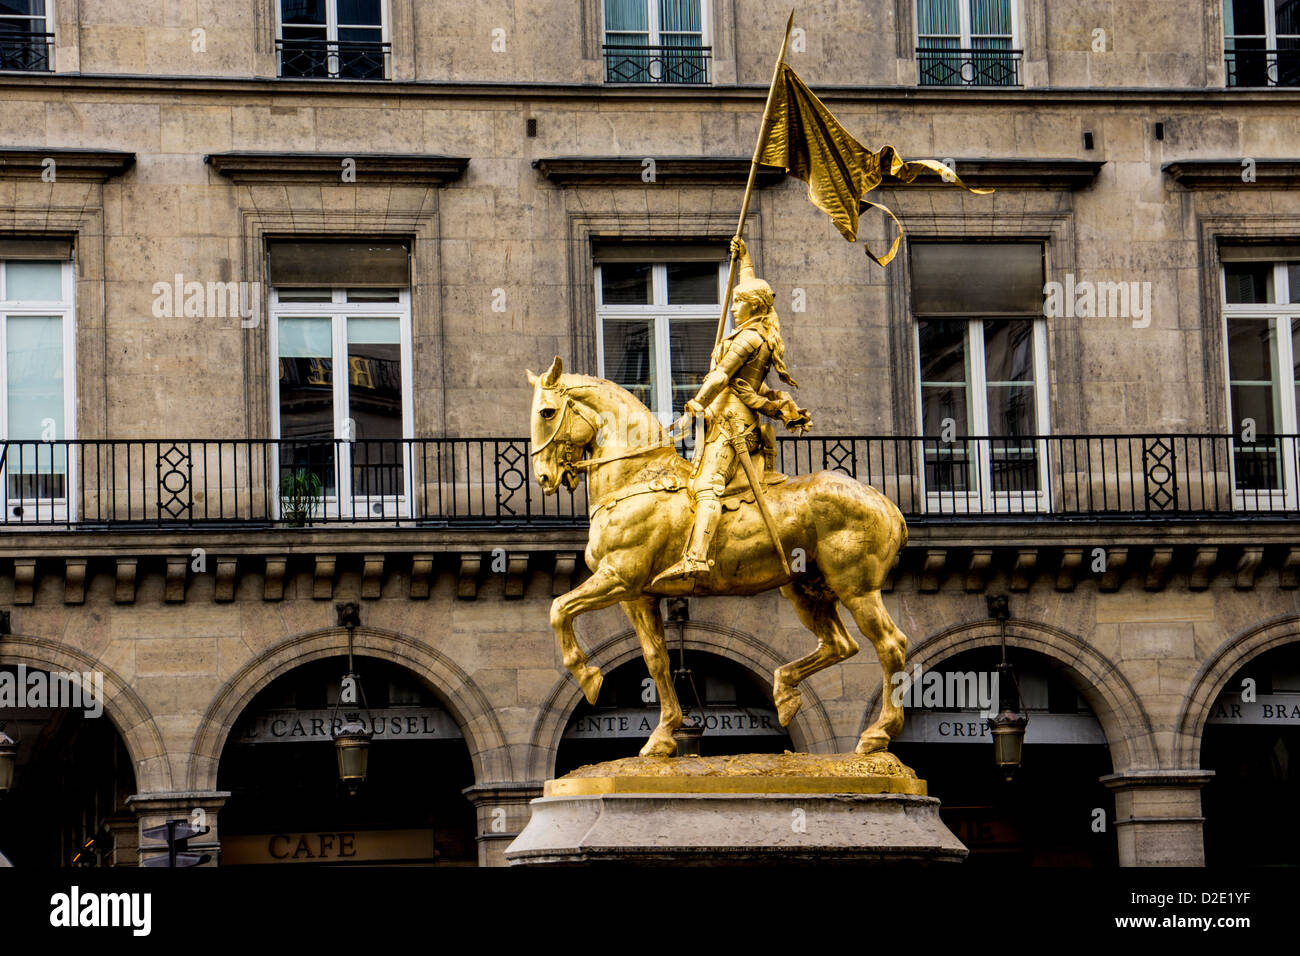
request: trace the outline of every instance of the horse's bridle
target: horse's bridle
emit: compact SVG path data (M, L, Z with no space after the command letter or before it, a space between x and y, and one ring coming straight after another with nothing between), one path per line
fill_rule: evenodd
M551 389L559 391L564 398L564 402L558 413L556 426L548 438L530 453L533 458L555 442L560 450L558 458L562 474L567 471L585 470L597 464L634 457L673 446L661 444L648 445L633 449L618 455L586 460L575 460L575 451L579 444L571 439L556 441L564 427L564 423L571 407L575 414L590 426L594 435L599 433L599 425L580 410L581 406L571 398L568 387L558 385Z
M560 392L564 400L557 416L556 426L549 437L530 453L534 458L554 442L559 450L558 460L562 474L575 468L575 451L578 444L569 437L556 442L564 428L568 413L572 409L574 413L591 427L594 435L599 431L599 425L581 411L570 395L567 387L558 384L554 389Z

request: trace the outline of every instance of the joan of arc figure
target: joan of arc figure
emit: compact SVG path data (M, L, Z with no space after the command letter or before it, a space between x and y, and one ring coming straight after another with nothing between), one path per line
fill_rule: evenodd
M674 432L702 414L707 423L702 452L697 457L690 485L696 504L693 526L682 559L658 576L654 583L707 575L710 569L709 550L722 511L721 494L738 469L738 442L743 440L750 454L761 448L759 415L781 419L791 431L804 432L812 426L808 411L798 407L790 393L771 389L764 382L771 368L784 383L797 388L784 362L785 351L771 287L755 275L752 261L743 240L733 238L731 251L739 260L739 279L734 288L732 301L733 331L720 342L712 353L711 367L697 395L685 404L685 414L674 425Z

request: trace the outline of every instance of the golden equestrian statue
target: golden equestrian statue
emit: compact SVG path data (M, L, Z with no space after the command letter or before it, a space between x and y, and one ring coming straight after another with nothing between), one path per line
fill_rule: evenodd
M666 431L649 410L618 385L596 377L564 373L559 356L542 376L527 372L534 389L530 427L536 478L546 494L577 486L582 472L588 477L590 532L585 558L593 577L553 602L550 615L567 667L594 705L603 679L576 642L574 617L619 602L634 626L661 703L660 721L641 751L642 756L672 755L683 716L670 677L659 598L678 595L752 595L779 587L818 642L814 652L775 669L772 693L781 725L788 725L800 707L799 684L811 675L858 652L836 606L842 602L878 654L885 689L904 668L908 640L887 614L879 591L907 540L907 527L897 507L873 488L832 470L793 478L771 473L775 443L758 415L781 419L793 431L807 430L811 420L790 395L764 384L770 369L792 387L770 286L757 277L742 237L759 164L779 168L808 183L809 197L848 241L856 241L862 206L880 208L899 228L888 251L870 258L884 267L898 251L903 230L891 211L863 198L884 182L910 182L926 171L979 195L992 190L968 188L950 167L933 160L903 161L891 145L872 151L847 132L784 60L793 23L792 12L773 74L736 230L710 371L673 430L703 415L707 426L695 468L677 454ZM884 751L903 725L903 712L891 693L881 693L881 713L859 738L857 754ZM735 331L723 337L729 305Z

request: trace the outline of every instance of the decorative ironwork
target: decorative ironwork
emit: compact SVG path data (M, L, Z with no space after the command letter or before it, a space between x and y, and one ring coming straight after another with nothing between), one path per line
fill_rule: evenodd
M389 76L388 66L391 44L387 42L280 39L275 42L280 64L279 74L281 78L338 78L372 80L383 80Z
M1159 437L1143 441L1143 470L1145 481L1145 502L1148 510L1176 510L1178 505L1177 462L1172 440L1164 437Z
M607 45L603 47L606 83L659 83L689 85L705 85L709 83L708 70L712 47L668 46Z
M173 443L163 452L163 446L159 445L156 463L157 491L157 508L160 519L164 514L171 519L192 518L193 506L193 472L191 456L188 446Z
M986 86L1003 87L1020 85L1020 64L1023 54L1023 50L999 49L970 49L939 47L921 47L916 50L920 85L961 86Z
M585 485L544 497L536 486L526 437L348 440L114 440L0 441L0 472L9 495L0 514L0 527L53 528L239 526L295 526L285 513L286 501L306 501L311 524L386 524L392 527L576 528L588 521ZM832 469L875 487L894 502L909 520L1080 518L1147 521L1154 515L1190 519L1229 514L1238 520L1300 518L1300 435L1261 435L1249 446L1230 434L956 437L950 442L915 436L784 436L777 439L777 469L792 476ZM352 478L339 495L339 477L349 461Z
M853 477L857 472L854 442L835 439L826 440L823 450L823 468L838 471Z
M528 508L529 457L527 453L526 443L512 442L498 442L495 463L497 483L496 499L498 514L518 515L517 505L512 502L516 495L523 488L524 510Z
M47 72L51 70L54 34L50 33L0 33L0 71Z
M1300 86L1300 49L1261 50L1231 50L1225 52L1225 65L1226 87Z

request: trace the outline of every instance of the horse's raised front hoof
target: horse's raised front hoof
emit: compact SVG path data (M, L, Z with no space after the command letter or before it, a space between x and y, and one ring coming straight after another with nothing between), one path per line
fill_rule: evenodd
M776 671L772 683L772 704L776 704L776 719L781 722L781 726L789 727L794 718L794 714L800 713L800 706L803 702L800 696L800 689L784 682L780 671Z
M788 726L801 707L801 694L797 688L785 683L778 677L773 686L773 697L777 712L779 722L783 727Z
M672 734L661 727L657 727L640 751L640 756L661 756L670 757L676 752L677 746Z
M588 666L583 669L582 674L578 677L578 681L588 703L594 705L596 704L603 684L603 675L598 667Z
M869 730L861 735L859 742L855 749L856 753L863 755L887 750L890 740L890 736L882 731Z

